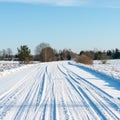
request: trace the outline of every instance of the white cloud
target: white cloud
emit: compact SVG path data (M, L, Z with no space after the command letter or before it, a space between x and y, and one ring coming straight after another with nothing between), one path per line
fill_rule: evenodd
M87 5L90 7L100 7L113 8L120 8L120 0L88 0L87 2L89 3Z
M13 2L28 3L32 3L41 4L41 3L45 4L49 4L59 6L77 6L92 7L105 7L116 8L120 8L120 0L0 0L0 2Z
M40 4L41 3L45 4L49 4L61 6L79 6L85 4L87 0L0 0L0 2L13 2L26 3L35 3Z

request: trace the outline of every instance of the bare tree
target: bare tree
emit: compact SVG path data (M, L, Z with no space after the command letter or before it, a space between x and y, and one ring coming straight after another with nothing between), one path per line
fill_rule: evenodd
M7 53L5 49L3 49L2 52L2 58L4 61L7 56Z
M45 62L54 61L55 59L55 55L54 51L51 47L47 47L43 49L42 50L40 54L40 61Z
M41 50L47 47L49 47L51 46L47 43L40 43L36 48L35 53L37 54L35 55L40 55Z
M7 53L9 61L11 58L12 60L12 52L11 48L7 48Z
M47 43L40 43L37 47L36 45L35 54L35 58L36 60L40 60L40 56L42 49L49 47L51 46Z
M59 51L60 60L70 60L76 57L76 54L74 53L69 49L65 49L61 51Z

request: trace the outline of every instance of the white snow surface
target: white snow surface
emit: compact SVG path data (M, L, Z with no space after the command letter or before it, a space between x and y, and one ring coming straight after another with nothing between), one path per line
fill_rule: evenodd
M91 67L96 70L100 72L104 73L114 78L116 78L120 80L120 59L116 60L106 60L106 64L102 64L100 60L98 60L94 61L94 63Z
M0 77L0 120L120 120L120 89L119 72L117 74L118 76L112 77L113 70L111 71L109 65L111 64L107 64L103 68L101 63L99 66L98 62L91 66L87 66L70 61L63 61L61 62L53 62L43 63L28 65L23 66L19 68L16 68L6 71L3 71ZM108 70L104 69L107 67L109 68ZM120 69L119 66L117 72ZM7 73L3 75L4 72ZM99 67L97 68L97 64ZM116 67L115 68L116 71Z
M18 63L20 62L17 61L0 61L0 76L2 76L6 74L14 71L15 70L16 72L16 68L19 68L24 65Z

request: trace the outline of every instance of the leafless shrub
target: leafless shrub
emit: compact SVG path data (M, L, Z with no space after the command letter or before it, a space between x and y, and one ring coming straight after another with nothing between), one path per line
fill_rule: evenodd
M83 54L84 55L78 56L76 58L76 62L85 64L92 65L93 64L93 60L89 57Z

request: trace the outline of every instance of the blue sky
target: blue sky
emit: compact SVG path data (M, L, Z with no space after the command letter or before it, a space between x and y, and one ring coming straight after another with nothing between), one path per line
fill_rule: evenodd
M43 42L48 43L54 48L58 50L61 49L66 48L78 53L82 50L93 50L95 49L104 50L116 48L120 48L120 1L118 0L60 0L22 0L0 0L0 50L10 48L12 48L14 54L17 52L17 48L21 45L28 45L34 54L35 47L39 44Z

